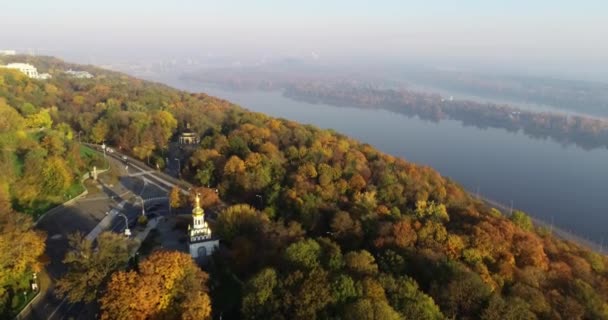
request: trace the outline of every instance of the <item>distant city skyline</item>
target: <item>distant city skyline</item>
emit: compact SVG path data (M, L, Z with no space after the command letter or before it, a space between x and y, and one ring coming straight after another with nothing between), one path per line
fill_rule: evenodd
M102 63L188 57L206 59L210 56L249 60L291 57L312 57L319 60L348 62L375 61L432 65L440 67L514 71L542 75L564 74L580 78L608 80L608 21L605 17L608 4L602 1L512 1L501 3L494 1L447 1L427 3L416 1L309 1L303 2L281 1L122 1L86 2L70 0L56 1L26 1L3 2L3 17L0 21L0 49L16 49L20 51L54 55L83 61L95 59Z

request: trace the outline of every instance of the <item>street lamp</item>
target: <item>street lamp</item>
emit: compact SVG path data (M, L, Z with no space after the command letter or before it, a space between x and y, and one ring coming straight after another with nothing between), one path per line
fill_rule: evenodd
M142 197L138 195L136 196L140 199L142 210L142 216L145 216L145 202L143 198L144 197Z
M102 142L101 148L102 148L104 155L104 159L106 156L106 147L105 142Z
M141 202L142 212L142 216L145 216L145 202L142 196L142 195L144 191L148 181L144 178L142 176L143 185L142 189L137 197L139 198Z
M179 158L175 158L176 162L177 160L178 166L178 177L181 176L181 162Z
M131 236L131 233L128 224L128 220L127 216L122 213L119 212L118 215L122 216L125 220L125 228L124 233L127 237Z
M122 213L121 212L117 212L117 214L125 219L125 228L124 233L127 237L131 236L131 232L128 225L128 217ZM110 212L106 212L106 215L110 214L108 213Z
M36 292L38 290L37 275L35 271L32 276L33 277L32 286L31 284L32 291Z

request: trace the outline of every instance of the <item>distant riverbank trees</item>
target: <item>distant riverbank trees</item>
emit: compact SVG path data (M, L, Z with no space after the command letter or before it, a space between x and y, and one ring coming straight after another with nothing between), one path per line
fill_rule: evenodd
M436 94L430 94L406 90L382 89L363 87L341 82L308 82L295 84L286 88L284 94L288 97L313 103L325 103L331 105L383 109L431 121L439 121L443 119L451 119L460 121L465 125L473 126L481 128L490 127L504 129L510 131L523 131L526 135L536 138L551 138L561 143L573 143L587 149L596 148L608 148L608 120L576 115L571 115L549 112L533 112L509 106L489 103L481 103L465 100L457 100L451 101Z

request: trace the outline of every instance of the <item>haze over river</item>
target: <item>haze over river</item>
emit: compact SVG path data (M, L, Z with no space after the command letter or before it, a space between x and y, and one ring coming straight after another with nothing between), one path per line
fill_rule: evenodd
M417 163L431 166L439 171L442 175L450 177L471 191L509 206L513 202L514 207L523 210L537 218L600 244L608 239L608 149L585 150L575 145L563 145L552 140L533 139L520 132L514 133L499 129L483 129L463 126L459 121L445 120L435 123L383 110L362 109L300 102L282 96L281 92L251 91L235 91L177 81L163 81L180 89L196 92L202 92L228 100L251 110L325 128L330 128L370 144L385 152Z

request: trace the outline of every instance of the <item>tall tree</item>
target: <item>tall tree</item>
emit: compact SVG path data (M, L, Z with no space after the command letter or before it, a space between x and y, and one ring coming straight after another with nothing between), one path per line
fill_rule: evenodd
M39 231L33 229L33 222L30 216L15 212L10 209L10 205L6 201L6 195L3 187L0 191L0 202L4 204L0 206L0 301L7 289L15 286L24 275L30 276L32 272L39 272L42 266L40 260L44 252L46 235Z
M177 186L173 186L170 192L169 197L170 206L173 208L178 208L182 206L182 200L181 191L179 187Z
M98 294L102 289L110 274L119 268L125 266L129 258L130 249L132 245L128 239L121 235L111 232L104 232L99 235L97 239L97 246L94 247L93 242L85 238L83 234L76 233L69 236L69 241L70 251L67 252L63 261L67 266L67 271L65 275L57 281L57 291L59 296L66 297L71 303L80 302L84 302L88 303L94 301Z
M106 292L100 300L102 313L100 319L204 319L209 319L211 315L211 307L206 284L208 277L194 262L188 254L175 251L156 251L138 265L139 271L119 271L112 275Z

